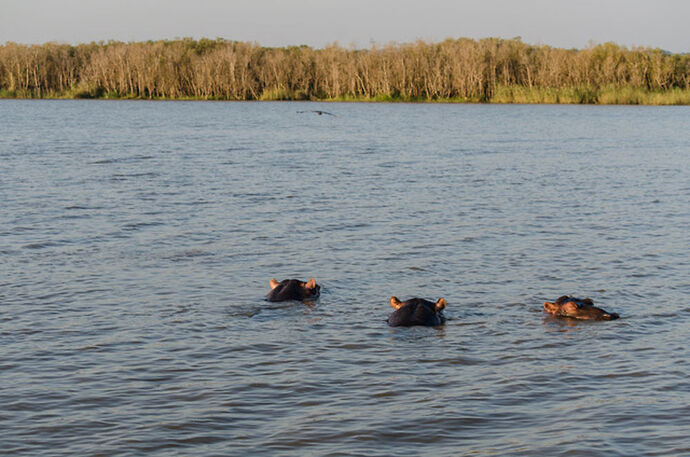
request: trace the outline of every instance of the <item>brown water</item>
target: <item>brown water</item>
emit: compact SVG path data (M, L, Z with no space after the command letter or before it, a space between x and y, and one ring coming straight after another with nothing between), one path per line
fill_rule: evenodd
M690 319L690 109L646 107L48 101L4 101L0 105L0 450L14 456L180 455L295 456L528 455L573 456L690 455L689 323ZM389 296L447 299L447 325L437 328L388 328ZM590 298L622 319L597 323L554 320L542 313L542 302L570 293ZM270 278L312 277L323 286L316 305L264 302ZM307 109L326 109L339 117L295 113Z

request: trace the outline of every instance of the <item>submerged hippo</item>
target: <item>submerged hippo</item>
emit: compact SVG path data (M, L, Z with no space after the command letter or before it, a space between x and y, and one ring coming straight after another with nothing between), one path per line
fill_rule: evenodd
M270 279L270 286L272 290L268 293L267 298L269 301L276 302L290 300L297 300L316 299L320 293L320 286L316 283L314 278L311 278L307 283L296 279L289 279L279 282L274 279Z
M397 297L393 296L390 300L390 304L395 310L388 318L387 322L391 327L420 325L427 326L437 326L443 324L445 321L442 311L446 306L446 300L440 297L436 303L419 298L414 298L401 302Z
M581 299L570 296L561 296L554 302L544 302L544 311L556 317L563 317L587 320L611 320L619 318L619 315L615 313L610 313L600 308L594 306L593 301L589 298Z

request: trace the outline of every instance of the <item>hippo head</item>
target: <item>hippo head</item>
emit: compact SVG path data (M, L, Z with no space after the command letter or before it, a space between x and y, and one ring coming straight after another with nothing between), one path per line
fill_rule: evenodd
M445 321L442 311L446 306L446 300L440 297L436 303L419 298L414 298L404 301L400 301L397 297L393 296L390 300L390 305L396 310L388 317L388 324L393 327L398 326L411 326L415 325L432 326L442 325Z
M271 291L268 293L267 298L270 301L300 300L315 299L320 295L320 287L312 277L309 281L305 282L295 279L289 279L279 282L274 279L270 280Z
M600 308L594 306L593 301L589 298L581 299L570 296L561 296L554 302L544 302L544 311L556 317L563 317L587 320L613 320L619 318L619 315L615 313L610 313Z

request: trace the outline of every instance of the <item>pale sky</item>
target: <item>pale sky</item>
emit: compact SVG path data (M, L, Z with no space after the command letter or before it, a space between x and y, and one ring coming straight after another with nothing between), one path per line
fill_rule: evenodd
M213 0L0 0L0 42L41 43L52 41L75 44L101 40L138 41L191 37L196 39L204 37L256 42L264 46L307 45L318 48L334 42L344 46L369 47L372 42L381 45L391 42L440 41L446 38L522 37L523 42L569 48L585 48L592 39L595 43L614 42L628 47L639 46L657 47L673 52L690 52L690 0L455 0Z

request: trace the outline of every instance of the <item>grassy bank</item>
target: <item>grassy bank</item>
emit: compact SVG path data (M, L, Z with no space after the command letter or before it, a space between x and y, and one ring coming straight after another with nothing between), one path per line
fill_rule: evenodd
M433 43L421 42L389 45L362 50L332 46L322 49L300 46L269 48L255 44L222 40L185 40L123 43L119 42L93 43L74 46L57 44L25 45L10 43L0 46L0 98L88 98L210 100L294 100L412 102L562 103L639 104L690 104L690 54L669 54L659 49L621 47L610 43L595 45L583 50L563 49L525 44L520 39L506 40L489 38L481 40L459 39Z
M382 95L371 97L346 95L341 97L321 98L309 97L302 93L289 93L279 90L269 90L262 93L257 100L264 101L309 101L332 102L410 103L484 103L507 104L589 104L612 105L651 105L655 106L690 105L690 89L675 89L651 91L640 88L617 88L613 87L598 89L583 87L561 88L531 88L519 86L500 86L492 97L488 99L480 97L432 98L409 97ZM163 97L142 97L131 94L125 94L82 91L74 89L60 93L44 93L43 99L58 99L165 100L192 101L197 100L238 101L234 98L208 97L201 98L182 96L173 98ZM32 92L11 92L0 88L0 99L38 99Z
M495 94L489 101L493 103L549 104L592 104L615 105L690 105L690 89L647 90L643 88L610 86L602 88L595 88L586 86L559 88L532 88L520 86L506 86L498 88Z

